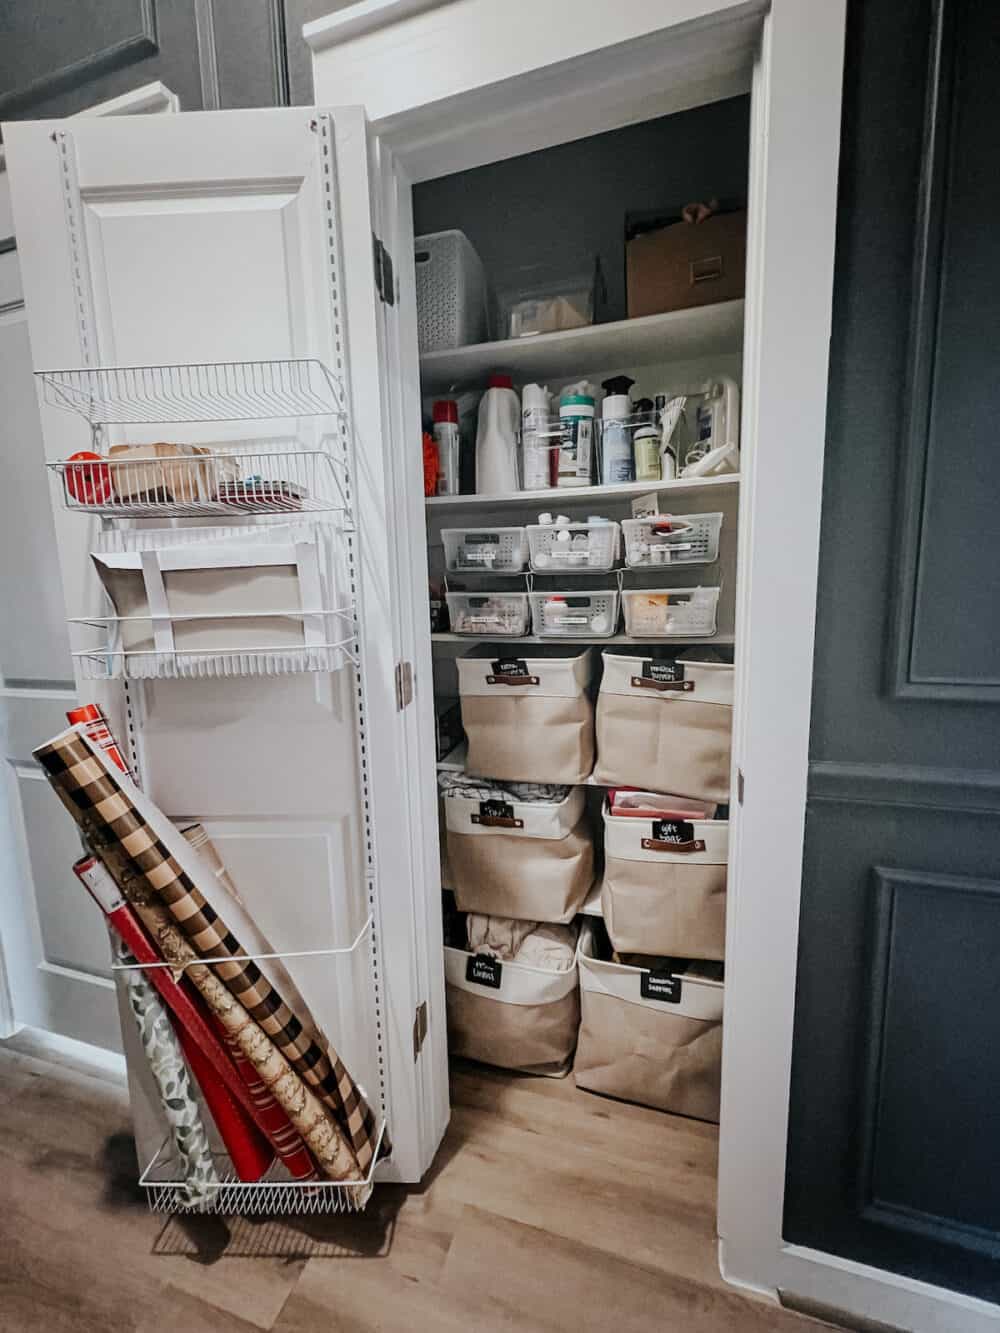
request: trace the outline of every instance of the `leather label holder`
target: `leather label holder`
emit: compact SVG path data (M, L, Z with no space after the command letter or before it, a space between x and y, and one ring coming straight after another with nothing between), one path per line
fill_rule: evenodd
M694 827L690 821L662 819L651 821L651 836L642 838L642 849L647 850L687 854L706 851L705 841L694 838Z
M499 800L480 801L478 814L471 815L471 822L475 825L503 828L520 829L524 828L524 820L515 817L513 805Z

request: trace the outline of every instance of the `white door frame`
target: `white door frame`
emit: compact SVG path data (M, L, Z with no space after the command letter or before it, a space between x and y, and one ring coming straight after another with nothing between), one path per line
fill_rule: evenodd
M728 1281L774 1295L781 1290L847 1312L919 1329L953 1329L960 1310L964 1328L995 1331L998 1308L892 1274L784 1244L782 1220L807 771L833 280L846 0L771 0L770 5L707 0L572 0L509 0L500 8L490 0L368 0L308 25L317 98L362 101L376 131L393 150L401 186L745 91L751 59L753 92L740 551L737 627L737 731L734 737L734 791L743 790L742 805L734 805L729 911L719 1202L720 1264ZM404 386L419 376L415 339L398 368ZM410 387L409 418L419 413L418 391ZM404 650L424 657L420 633Z

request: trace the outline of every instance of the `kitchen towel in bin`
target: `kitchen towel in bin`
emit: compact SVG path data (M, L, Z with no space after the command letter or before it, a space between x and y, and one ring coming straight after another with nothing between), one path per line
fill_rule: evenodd
M583 926L577 955L580 984L581 1024L573 1075L579 1088L703 1120L718 1121L721 1075L723 988L720 963L674 961L673 969L652 970L613 962L599 922Z
M462 719L468 742L467 773L499 780L573 784L586 780L594 765L594 709L588 690L596 661L592 650L575 646L539 645L525 658L511 651L511 646L481 644L457 660Z
M460 910L542 922L569 923L581 908L594 878L592 834L584 813L585 791L580 787L512 783L506 787L452 773L439 774L445 814L449 882Z
M599 785L640 787L656 791L673 791L722 803L729 800L730 760L734 668L711 649L691 649L675 657L654 648L603 652L603 672L597 704L597 760L594 776Z
M581 1015L576 961L559 971L495 958L489 955L447 946L444 951L449 1052L498 1067L560 1078L570 1070Z
M724 958L728 829L727 820L695 817L707 810L677 808L651 817L615 814L606 802L603 814L605 834L605 868L601 896L602 915L613 947L619 953L630 952L716 960Z

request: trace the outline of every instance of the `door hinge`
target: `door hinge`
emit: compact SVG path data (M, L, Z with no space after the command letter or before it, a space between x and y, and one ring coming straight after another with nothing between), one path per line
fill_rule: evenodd
M373 258L376 289L381 300L385 303L391 305L395 305L395 286L394 265L390 254L380 239L373 233L372 237L373 247Z
M406 661L396 662L395 671L395 680L397 711L405 709L413 700L413 674L411 662Z
M427 1002L422 1002L416 1007L413 1028L413 1049L414 1061L416 1061L420 1053L428 1029Z
M742 806L744 802L744 790L745 788L744 775L741 769L737 769L737 798L738 804Z

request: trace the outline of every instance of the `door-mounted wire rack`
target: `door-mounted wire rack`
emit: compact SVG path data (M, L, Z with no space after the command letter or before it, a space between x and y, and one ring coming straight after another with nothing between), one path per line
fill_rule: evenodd
M379 1131L372 1168L363 1182L296 1181L276 1162L260 1182L240 1182L226 1154L215 1155L219 1182L193 1206L167 1139L139 1177L153 1211L261 1214L307 1214L359 1211L367 1202L384 1137L388 1095L383 1049L376 863L366 756L367 682L362 650L363 600L359 531L352 504L356 450L343 382L317 359L287 359L155 366L81 368L36 372L43 404L77 414L89 425L93 453L51 463L66 508L101 518L94 551L144 554L198 544L254 546L314 544L318 581L299 564L300 603L291 609L246 611L223 604L176 611L163 601L137 615L119 613L76 618L102 635L101 646L73 652L81 677L119 678L125 690L126 715L132 718L129 681L173 677L264 676L355 669L356 751L361 785L363 894L369 912L364 926L348 948L277 953L274 958L291 960L325 954L367 955L366 977L351 984L362 989L364 1040ZM274 621L301 626L303 644L241 645L238 650L182 646L163 653L155 641L163 626L234 625L243 619L268 628ZM143 619L153 632L153 646L124 647L123 628ZM220 422L272 422L264 429L242 428L238 438L221 438ZM175 520L210 517L226 522L195 528ZM184 424L158 440L151 429ZM142 784L138 750L134 750L136 778ZM156 529L132 520L164 520Z

